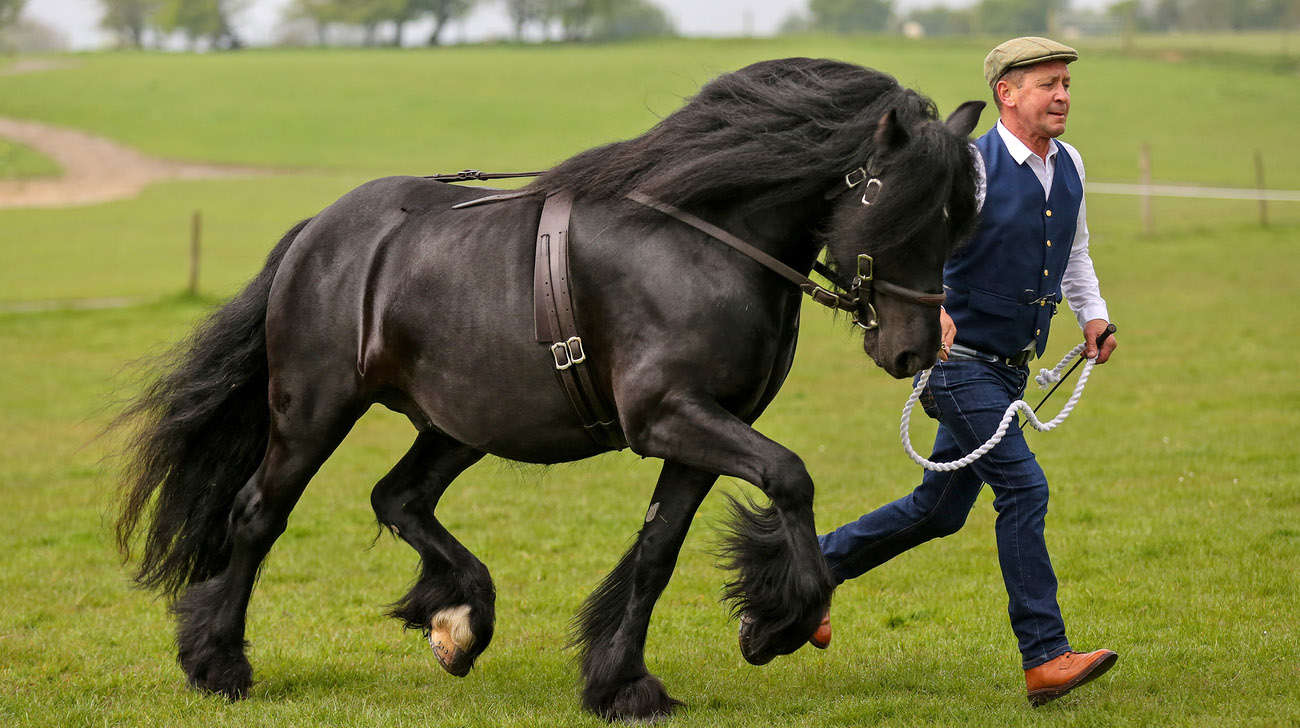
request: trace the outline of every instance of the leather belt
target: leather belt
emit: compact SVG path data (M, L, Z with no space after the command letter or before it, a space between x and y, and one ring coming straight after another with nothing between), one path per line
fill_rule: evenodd
M1012 367L1025 367L1033 357L1033 351L1028 349L1022 351L1014 357L1002 357L973 349L955 342L949 349L949 357L959 359L970 359L993 363L1002 363Z
M619 425L615 412L597 388L588 364L589 360L577 328L569 278L568 251L568 232L573 200L569 191L559 191L546 196L538 229L535 265L534 290L535 331L538 342L549 343L558 378L586 430L598 444L615 449L627 448L627 441Z

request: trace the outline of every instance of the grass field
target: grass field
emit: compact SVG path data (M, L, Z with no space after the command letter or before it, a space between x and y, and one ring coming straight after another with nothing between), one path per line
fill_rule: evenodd
M52 161L26 146L0 138L0 180L18 180L52 176L60 173L60 168Z
M647 504L658 464L626 453L544 470L486 461L459 479L438 510L445 524L492 569L498 588L497 637L470 678L442 674L424 643L380 614L413 577L414 552L376 532L366 496L414 437L405 420L386 412L369 413L313 482L271 557L250 610L251 657L258 681L251 699L233 705L188 691L174 660L165 606L130 587L109 543L106 517L113 480L100 466L107 444L95 437L132 381L126 364L179 338L210 305L238 288L282 231L364 179L377 174L542 167L590 145L637 133L712 75L767 56L830 55L882 67L934 96L942 110L985 94L977 74L986 43L814 38L764 41L678 41L609 47L488 48L424 51L257 52L217 56L86 55L76 68L0 79L0 114L88 129L166 157L288 167L293 174L253 180L157 185L135 200L67 210L0 210L0 302L108 296L142 297L152 302L119 310L0 313L0 552L0 721L7 725L599 725L577 708L578 672L564 645L569 617L630 542ZM1291 292L1300 270L1300 205L1271 207L1271 227L1259 229L1253 202L1158 201L1156 234L1141 235L1134 199L1098 195L1089 199L1094 253L1122 345L1113 363L1097 370L1072 420L1054 433L1030 435L1054 486L1048 536L1075 647L1111 647L1122 659L1098 684L1035 712L1026 706L997 563L987 492L962 533L910 552L836 592L834 645L826 653L807 649L758 669L743 663L718 595L724 577L710 555L723 498L707 499L651 626L647 663L689 707L673 724L698 725L1299 725L1300 454L1292 441L1300 423L1300 388L1290 336L1300 325ZM1293 75L1122 56L1101 48L1077 65L1070 140L1082 149L1091 179L1134 181L1138 144L1154 146L1157 178L1214 185L1253 185L1252 152L1267 150L1270 186L1300 189L1300 149L1290 142L1300 98ZM809 308L794 373L758 428L802 455L818 484L817 523L831 527L905 492L919 475L897 444L897 417L909 389L873 368L843 322ZM204 300L184 299L186 225L194 208L205 218ZM1062 318L1048 360L1074 346L1076 334ZM934 431L918 421L912 437L923 442ZM720 491L753 490L726 481Z

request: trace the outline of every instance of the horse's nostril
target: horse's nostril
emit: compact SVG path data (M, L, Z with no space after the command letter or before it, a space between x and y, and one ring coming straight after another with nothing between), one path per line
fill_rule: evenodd
M924 368L921 358L913 352L906 352L897 356L895 360L895 371L902 376L912 376Z

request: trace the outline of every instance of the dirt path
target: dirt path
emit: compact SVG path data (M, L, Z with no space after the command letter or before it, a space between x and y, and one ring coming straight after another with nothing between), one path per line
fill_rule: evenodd
M0 208L73 206L98 203L134 197L153 181L242 177L270 174L269 170L177 162L149 156L126 146L80 131L33 122L0 117L0 136L32 148L50 158L62 168L63 174L58 178L0 181Z

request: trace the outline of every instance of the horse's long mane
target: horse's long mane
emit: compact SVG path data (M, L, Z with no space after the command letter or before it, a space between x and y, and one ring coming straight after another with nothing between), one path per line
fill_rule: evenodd
M892 107L905 128L938 116L931 100L900 85L892 76L853 64L825 59L792 58L760 62L718 77L703 86L693 98L639 137L590 149L558 164L529 186L540 193L566 187L579 195L613 198L634 189L679 207L741 198L757 207L809 198L824 191L851 170L866 163L872 152L873 134L885 110Z

